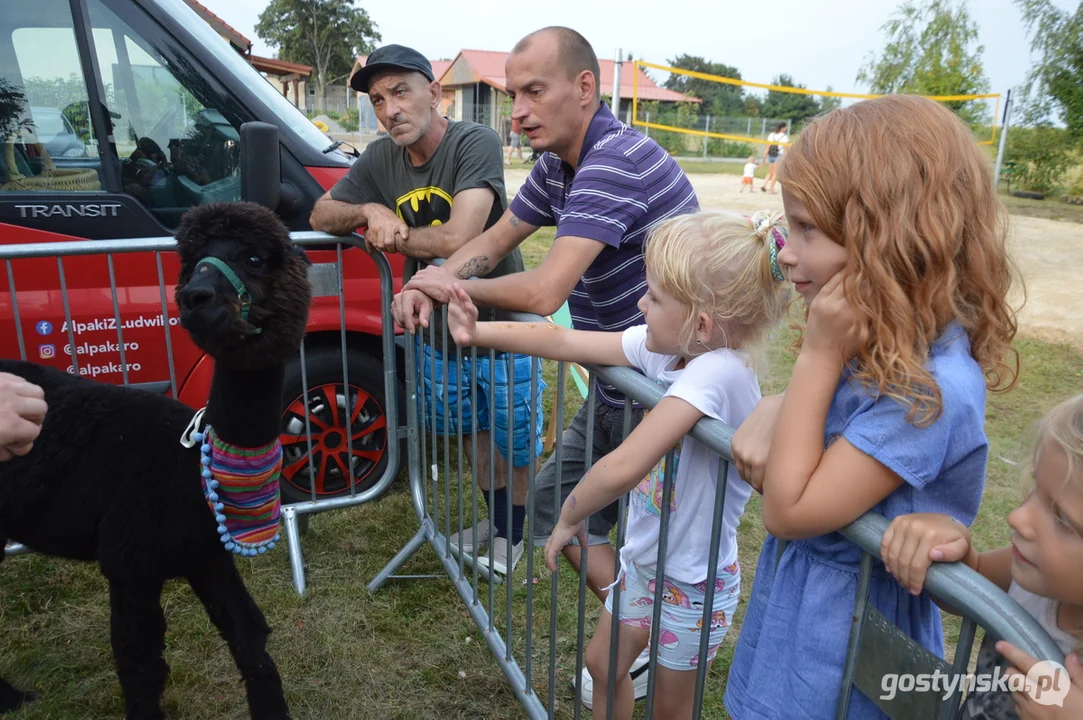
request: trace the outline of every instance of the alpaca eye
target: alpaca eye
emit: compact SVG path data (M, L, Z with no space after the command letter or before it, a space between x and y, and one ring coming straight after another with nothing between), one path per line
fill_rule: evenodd
M253 255L247 259L247 264L254 269L258 269L263 267L264 261L262 257Z

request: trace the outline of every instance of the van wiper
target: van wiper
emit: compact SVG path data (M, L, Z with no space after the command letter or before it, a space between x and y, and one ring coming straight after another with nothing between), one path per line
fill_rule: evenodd
M343 153L346 155L355 158L360 157L359 151L352 145L346 141L336 140L322 152L323 154L327 154L344 145L350 148L350 150Z

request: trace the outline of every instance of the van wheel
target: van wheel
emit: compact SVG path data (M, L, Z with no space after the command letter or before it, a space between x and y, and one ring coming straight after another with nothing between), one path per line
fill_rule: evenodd
M284 394L285 408L282 418L283 463L280 487L284 503L311 501L313 486L317 500L349 494L351 485L359 493L369 489L382 477L387 465L387 448L397 435L397 428L387 428L382 365L365 353L352 349L347 351L348 390L344 383L342 355L338 349L323 348L306 353L308 394L305 398L299 357L287 362ZM309 426L311 430L311 457L307 434Z

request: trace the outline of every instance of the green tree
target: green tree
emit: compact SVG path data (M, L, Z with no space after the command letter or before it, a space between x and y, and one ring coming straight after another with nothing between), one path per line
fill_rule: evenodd
M760 117L762 114L763 101L757 96L752 94L747 94L744 98L742 106L742 112L745 116L752 117Z
M788 120L795 126L816 115L820 112L820 106L813 95L770 90L762 105L761 116L772 119ZM772 79L772 85L805 89L805 85L795 84L790 75L782 74Z
M16 85L4 77L0 77L0 144L7 142L10 135L22 129L30 126L30 121L27 116L28 108L26 97L22 87Z
M1015 180L1022 188L1052 195L1063 187L1066 173L1073 163L1071 144L1066 130L1044 123L1034 127L1012 127L1008 135L1005 160L1015 165Z
M270 45L278 49L278 59L310 65L314 68L318 108L322 112L326 87L335 79L347 75L351 70L357 55L369 53L381 38L376 26L364 9L354 6L353 0L272 0L260 15L255 29L258 36Z
M820 113L826 113L841 107L842 99L837 97L829 96L821 96L820 103ZM830 92L834 90L831 85L827 85L826 91Z
M737 115L742 113L744 103L742 86L726 84L679 74L671 73L664 84L665 88L702 99L701 110L704 114L725 115ZM741 75L737 68L720 63L711 62L701 57L683 54L675 59L667 60L668 64L672 67L741 80Z
M957 95L986 93L989 87L981 59L984 47L978 43L978 25L972 21L962 0L927 0L919 6L909 1L903 3L893 17L880 28L887 34L887 43L879 57L873 53L857 74L857 82L867 85L873 94L910 93L924 95ZM971 100L945 103L970 125L987 121L984 104Z
M1025 116L1033 125L1045 119L1055 110L1067 130L1069 139L1077 145L1083 144L1083 2L1073 12L1056 7L1050 0L1016 0L1029 34L1033 32L1032 49L1037 58L1030 72L1025 97L1028 101Z

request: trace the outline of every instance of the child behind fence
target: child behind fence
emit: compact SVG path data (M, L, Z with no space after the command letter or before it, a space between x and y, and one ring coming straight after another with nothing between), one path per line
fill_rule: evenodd
M782 398L765 398L734 437L734 458L742 474L763 491L762 519L769 535L761 553L728 680L725 701L728 712L741 720L833 717L840 691L862 551L837 531L871 510L890 518L913 512L945 512L969 525L981 500L988 449L984 420L986 390L1012 387L1017 369L1007 363L1016 320L1005 299L1015 272L1007 254L1004 210L994 193L989 163L966 126L947 107L913 96L888 96L829 113L804 129L781 163L780 180L790 237L778 258L807 307L807 319L791 379ZM868 603L913 639L939 656L944 652L940 613L927 596L913 596L874 562ZM855 689L849 696L849 718L883 717L869 699ZM790 540L779 558L779 540Z
M616 366L633 366L666 388L664 397L617 449L599 459L564 502L559 520L545 547L547 563L554 572L561 549L575 536L586 546L585 518L630 492L626 540L620 552L620 619L612 718L630 718L635 700L629 669L650 640L662 509L668 503L669 518L663 587L655 708L658 718L691 717L700 638L708 632L707 664L713 658L731 622L741 592L735 530L752 489L731 470L728 477L717 568L709 568L719 456L686 434L705 415L737 427L755 406L761 393L749 356L767 330L784 312L787 294L775 258L786 237L777 214L759 213L750 219L713 211L666 220L652 231L645 250L647 291L638 304L646 323L620 333L582 332L539 323L476 323L476 311L460 287L449 306L449 327L457 344L507 349L553 359ZM613 605L612 593L587 650L587 665L593 679L593 717L605 718ZM709 627L703 627L706 583L716 577ZM672 495L663 499L664 479L673 471ZM665 467L664 456L673 449L673 468Z
M1068 657L1066 663L1070 679L1062 673L1049 674L1047 686L1020 692L1013 676L1026 677L1038 661L1005 641L996 642L988 632L980 647L975 677L994 678L999 671L1017 691L980 690L968 696L960 709L957 720L1016 720L1036 717L1083 718L1083 666L1076 652L1083 641L1083 430L1083 394L1059 404L1043 418L1033 452L1026 498L1006 519L1013 532L1010 546L978 553L967 528L948 515L932 513L905 515L894 519L884 536L881 551L886 568L915 595L922 591L926 571L933 562L963 562L1001 588L1033 616ZM1039 690L1048 694L1046 701L1060 699L1062 706L1042 701Z

